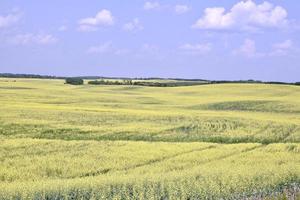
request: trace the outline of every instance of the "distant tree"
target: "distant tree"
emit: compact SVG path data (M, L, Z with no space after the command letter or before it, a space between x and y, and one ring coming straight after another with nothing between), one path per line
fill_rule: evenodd
M123 85L132 85L132 80L130 79L124 79L123 81Z
M299 85L300 87L300 82L296 82L295 85Z
M66 84L77 85L83 85L84 83L83 79L77 78L66 78L65 81Z
M109 83L110 82L103 80L105 79L99 79L101 80L97 80L89 81L88 84L97 85L108 85Z

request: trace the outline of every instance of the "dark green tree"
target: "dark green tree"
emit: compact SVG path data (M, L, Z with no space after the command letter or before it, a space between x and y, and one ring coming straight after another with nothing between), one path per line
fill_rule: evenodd
M77 78L66 78L65 81L66 84L77 85L83 85L84 83L83 79Z

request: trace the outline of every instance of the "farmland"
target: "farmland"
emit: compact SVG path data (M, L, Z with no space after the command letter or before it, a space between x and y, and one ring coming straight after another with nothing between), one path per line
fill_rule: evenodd
M293 195L299 195L300 175L300 87L289 85L255 84L220 84L174 87L151 87L120 85L85 85L76 86L64 84L64 80L48 79L20 79L0 78L0 85L0 199L210 199L239 199L260 196L283 198L282 190L292 190Z

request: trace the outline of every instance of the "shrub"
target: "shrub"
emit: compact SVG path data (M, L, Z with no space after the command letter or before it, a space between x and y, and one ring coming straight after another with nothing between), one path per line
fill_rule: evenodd
M83 85L84 83L83 79L77 78L66 78L65 81L66 84L77 85Z

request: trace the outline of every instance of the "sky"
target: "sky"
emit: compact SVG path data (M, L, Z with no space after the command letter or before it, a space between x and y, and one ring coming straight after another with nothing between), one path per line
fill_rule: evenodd
M24 73L63 76L83 76L90 75L118 77L138 77L195 78L219 80L242 80L250 79L270 81L285 81L289 82L300 81L300 3L296 0L211 0L207 1L191 0L172 0L156 1L132 0L128 1L114 0L53 0L49 1L31 0L0 0L0 73Z

